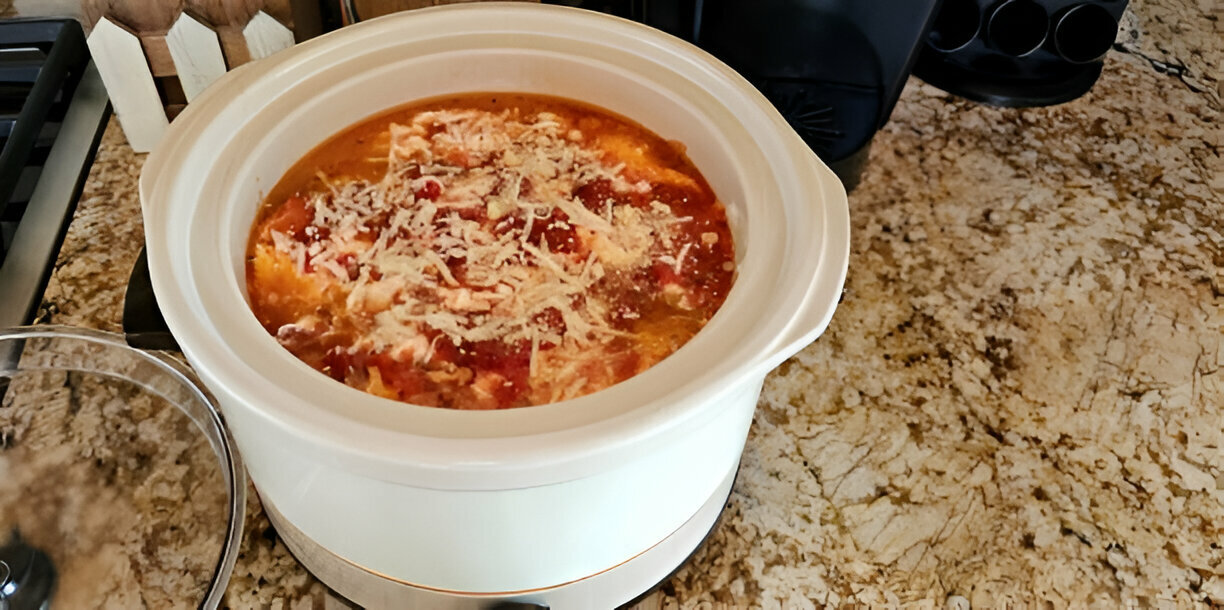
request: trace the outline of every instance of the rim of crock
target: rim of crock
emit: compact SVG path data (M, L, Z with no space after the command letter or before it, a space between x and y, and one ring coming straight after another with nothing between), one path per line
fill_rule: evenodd
M130 347L120 335L104 331L53 324L0 328L0 376L10 376L37 371L69 371L124 380L151 394L158 396L184 414L207 439L213 450L227 492L227 509L225 535L206 589L200 602L200 608L212 609L220 606L233 571L240 548L246 512L247 477L240 457L217 409L216 403L190 369L165 353L145 351ZM4 361L7 356L18 358L26 342L40 339L90 345L104 351L93 353L87 361L74 354L58 354L54 361L22 366L18 361ZM114 359L117 354L153 367L158 378L140 377ZM183 404L173 394L173 389L182 389L194 404ZM16 347L11 355L5 351Z

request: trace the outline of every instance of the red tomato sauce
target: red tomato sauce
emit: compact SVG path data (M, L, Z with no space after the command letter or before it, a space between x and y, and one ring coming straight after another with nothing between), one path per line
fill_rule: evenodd
M248 248L247 281L253 311L266 330L300 359L338 381L381 396L418 405L468 409L520 407L570 399L613 385L645 370L685 344L718 311L734 281L734 245L723 206L677 142L669 142L629 120L591 106L550 96L471 94L416 103L361 122L317 147L294 165L268 195L253 226Z

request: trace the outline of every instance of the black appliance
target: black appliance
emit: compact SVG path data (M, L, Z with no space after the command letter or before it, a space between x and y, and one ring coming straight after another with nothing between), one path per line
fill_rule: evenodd
M806 142L837 173L849 190L857 183L875 132L885 124L911 72L943 90L975 101L1004 106L1040 106L1068 101L1085 93L1099 77L1103 57L1112 44L1126 0L668 0L550 0L554 3L600 11L643 22L699 45L741 73L769 98Z
M925 41L924 48L914 69L915 75L940 88L969 99L994 105L1014 107L1051 105L1072 100L1087 92L1097 80L1103 68L1103 59L1114 43L1119 23L1127 4L1125 0L1086 2L1078 0L1009 0L1002 2L983 0L943 0L943 5Z

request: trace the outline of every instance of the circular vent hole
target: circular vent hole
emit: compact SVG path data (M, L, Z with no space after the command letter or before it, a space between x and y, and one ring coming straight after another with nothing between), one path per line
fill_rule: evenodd
M977 3L973 0L945 0L941 9L927 37L928 44L934 49L944 52L953 52L966 46L977 36L981 22L981 16Z
M987 22L987 34L992 45L1002 53L1016 57L1027 55L1040 47L1047 36L1048 24L1048 16L1044 8L1032 0L1010 0L998 6L992 13Z
M1117 32L1117 22L1105 8L1094 4L1081 4L1072 7L1062 14L1057 20L1054 31L1054 45L1059 56L1072 63L1090 63L1101 59L1108 51L1114 42Z

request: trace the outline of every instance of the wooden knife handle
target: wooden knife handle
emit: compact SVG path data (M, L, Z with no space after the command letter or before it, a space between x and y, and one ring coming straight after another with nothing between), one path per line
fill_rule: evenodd
M292 25L292 9L290 0L185 0L185 8L205 19L213 26L242 25L246 24L256 12L262 10L286 25Z
M84 0L82 4L83 12L88 23L92 24L104 16L124 25L135 32L163 32L169 29L184 7L184 0Z
M256 12L262 10L287 26L293 27L293 0L83 0L82 7L86 22L92 24L104 16L121 23L133 31L141 34L150 33L164 33L170 29L181 12L186 10L200 17L214 27L236 26L240 28L246 24Z

